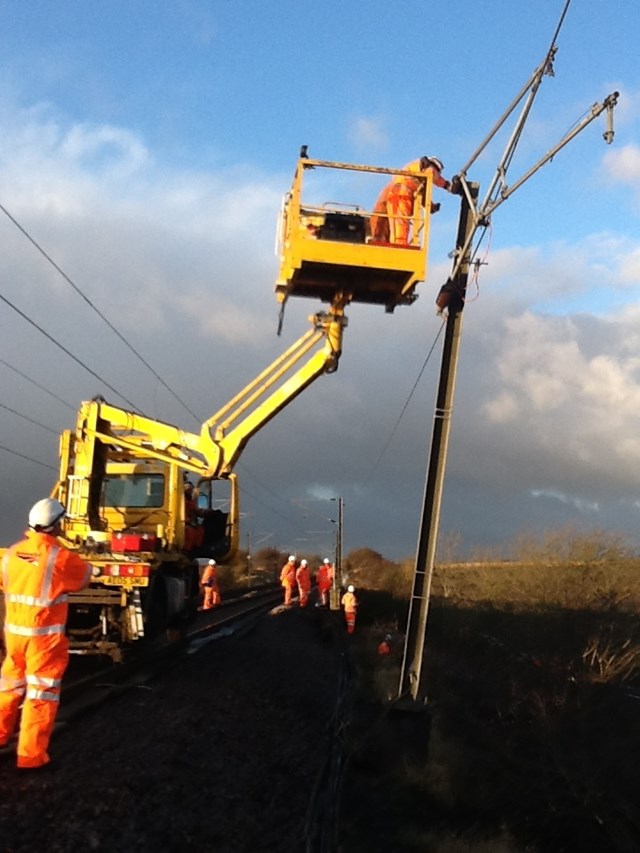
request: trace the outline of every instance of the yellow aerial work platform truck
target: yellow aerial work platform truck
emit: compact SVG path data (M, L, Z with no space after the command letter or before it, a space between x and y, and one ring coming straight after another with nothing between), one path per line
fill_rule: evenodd
M369 233L372 210L358 204L303 200L303 177L322 175L330 179L317 181L316 193L335 189L341 183L331 179L331 174L356 176L355 189L364 191L359 179L363 176L376 180L371 199L388 176L405 172L300 158L290 193L286 193L279 224L280 271L275 289L282 308L290 296L321 299L329 308L308 318L313 326L201 426L197 434L110 404L99 396L80 405L74 430L65 430L61 437L59 480L51 492L65 507L63 544L85 556L100 571L86 591L71 594L67 631L72 654L107 654L117 661L141 640L184 624L195 616L199 592L198 557L215 557L219 562L232 557L238 547L240 514L237 482L233 468L249 439L322 374L337 370L346 323L345 308L351 301L383 305L387 311L416 300L415 285L425 277L431 188L431 175L410 173L422 186L412 217L408 245L374 243ZM195 508L186 506L184 476L195 478ZM226 510L218 509L219 488L226 482L230 489Z

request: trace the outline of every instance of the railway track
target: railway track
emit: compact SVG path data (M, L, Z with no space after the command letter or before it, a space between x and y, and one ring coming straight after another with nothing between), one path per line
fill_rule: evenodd
M60 709L56 721L56 729L60 729L76 718L131 689L144 688L145 684L171 667L178 665L184 655L197 653L204 645L221 638L249 629L255 620L279 604L282 596L278 588L251 591L229 600L209 611L200 611L194 623L178 636L169 636L151 643L118 665L100 658L72 657L63 684Z

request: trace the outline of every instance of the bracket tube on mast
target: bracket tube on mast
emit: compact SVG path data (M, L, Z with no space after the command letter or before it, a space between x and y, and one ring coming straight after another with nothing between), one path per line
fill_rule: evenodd
M563 148L606 109L608 116L607 130L604 135L605 141L609 144L613 138L613 127L612 112L619 96L619 92L612 92L603 102L593 105L590 115L585 118L560 140L554 147L511 186L502 190L500 197L492 202L486 200L480 210L480 215L484 217L489 215L543 166L548 162Z

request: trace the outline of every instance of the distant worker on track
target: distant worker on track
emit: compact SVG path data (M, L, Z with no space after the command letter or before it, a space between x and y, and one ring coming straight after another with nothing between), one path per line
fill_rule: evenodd
M328 602L328 595L332 586L334 573L332 564L328 558L325 558L322 565L318 569L316 575L316 583L318 591L318 599L317 606L327 606Z
M294 555L290 555L286 564L285 564L281 570L280 577L281 584L284 590L284 605L290 607L293 590L296 583L296 559Z
M391 644L392 640L391 634L386 634L384 638L379 644L377 650L378 655L383 656L388 656L391 654L392 650Z
M220 594L216 568L217 565L215 560L211 559L205 569L201 579L200 584L204 591L204 601L201 610L208 610L221 603L221 598Z
M413 215L416 196L422 186L422 182L405 175L397 175L384 187L376 201L371 218L371 241L403 245L408 245L411 220ZM444 179L441 174L444 168L443 164L437 157L424 156L405 165L402 170L418 173L431 172L433 184L450 192L458 191L458 184ZM439 204L431 204L431 213L439 211Z
M0 589L5 594L6 618L4 629L6 655L0 676L0 747L7 744L16 727L20 705L22 709L17 748L17 767L23 769L38 769L51 761L47 751L59 704L62 678L68 663L68 642L65 632L68 610L67 593L84 589L89 586L92 575L92 565L61 545L56 538L62 534L61 522L66 510L57 500L46 498L34 504L29 514L27 537L5 551L0 567Z
M300 607L303 608L307 606L311 587L311 579L307 559L302 559L300 565L296 571L296 579L300 601Z
M355 630L357 608L358 604L355 594L355 589L353 585L349 585L346 592L342 597L341 603L344 611L348 634L353 634Z

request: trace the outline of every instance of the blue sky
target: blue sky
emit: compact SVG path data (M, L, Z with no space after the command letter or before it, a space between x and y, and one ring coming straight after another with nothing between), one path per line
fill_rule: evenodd
M393 167L428 152L441 157L448 177L461 167L543 59L565 0L395 3L194 2L5 2L0 3L0 201L204 420L306 328L306 317L317 305L288 307L284 338L276 338L273 240L280 199L290 183L301 143L317 158ZM500 545L520 533L571 524L619 530L637 543L638 501L638 336L640 149L638 142L640 72L635 41L640 27L640 6L633 0L572 0L558 42L554 78L545 78L514 162L511 182L543 154L596 102L619 90L613 146L603 143L604 117L598 119L496 212L477 299L467 306L442 522L443 532L459 532L467 550ZM368 545L394 558L414 552L437 375L436 352L380 462L376 464L440 326L432 302L449 269L458 215L457 200L443 194L441 212L433 219L429 277L416 304L389 317L366 306L352 306L340 370L318 382L253 440L242 458L247 533L291 549L327 549L335 531L330 495L344 496L346 548ZM2 216L3 293L153 416L193 429L197 426L114 338L9 221ZM43 382L71 405L60 405L0 363L5 405L48 424L50 433L0 409L0 444L56 466L56 432L70 424L78 401L107 391L8 310L0 305L1 358ZM26 508L51 487L52 472L3 451L5 477L21 486L0 498L2 540L18 536ZM468 174L486 189L506 141L510 124Z

